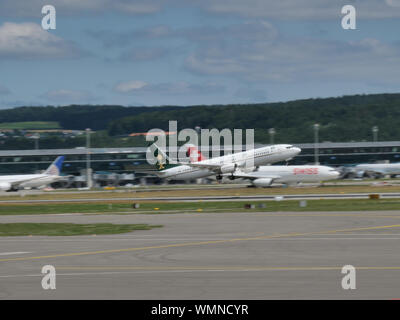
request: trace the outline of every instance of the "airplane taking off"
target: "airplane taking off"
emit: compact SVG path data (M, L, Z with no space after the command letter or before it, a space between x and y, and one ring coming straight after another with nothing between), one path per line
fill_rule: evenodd
M238 171L229 176L230 179L241 178L250 179L252 184L257 187L267 187L274 183L295 184L301 182L317 182L325 180L337 179L340 175L340 172L331 167L315 165L307 165L295 166L289 165L287 166L261 166L253 172L245 173L247 172Z
M65 156L60 156L52 163L44 173L40 174L13 175L0 176L0 191L16 191L20 189L27 188L38 188L49 184L64 178L66 177L59 176L61 169Z
M191 145L187 145L187 155L190 159L190 162L177 162L171 161L165 153L156 146L157 150L157 166L158 172L154 172L158 177L170 180L189 180L207 177L216 174L217 180L221 180L223 174L232 174L238 169L249 169L262 165L289 160L301 152L301 149L288 144L280 144L254 149L214 158L209 159L205 159L195 146ZM178 166L167 168L168 164L177 164Z
M400 175L400 163L377 163L375 164L360 164L355 166L354 168L358 176L363 176L365 172L366 174L371 173L378 177L380 176L382 177L386 175L392 175L390 176Z

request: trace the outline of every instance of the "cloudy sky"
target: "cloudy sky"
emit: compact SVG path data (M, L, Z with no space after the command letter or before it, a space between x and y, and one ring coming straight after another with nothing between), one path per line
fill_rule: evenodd
M143 1L111 0L0 0L0 108L25 105L108 104L137 105L181 105L286 101L301 98L337 96L351 94L398 92L400 87L400 0L147 0ZM344 30L341 26L341 8L349 3L357 9L357 30ZM46 31L41 28L42 6L51 3L56 9L57 29Z

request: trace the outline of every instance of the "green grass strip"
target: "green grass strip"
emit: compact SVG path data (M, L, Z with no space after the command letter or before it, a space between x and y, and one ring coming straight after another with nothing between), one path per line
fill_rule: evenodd
M58 223L5 223L0 225L0 236L28 236L32 235L49 236L65 236L88 235L118 234L131 232L137 230L149 230L153 228L162 227L158 225L136 224L112 224L108 223L90 224L59 223Z

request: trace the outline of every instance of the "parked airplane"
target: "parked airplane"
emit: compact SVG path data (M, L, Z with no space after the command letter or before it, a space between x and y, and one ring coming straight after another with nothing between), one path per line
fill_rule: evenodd
M157 150L157 167L158 171L156 174L161 178L172 180L189 180L207 177L216 174L217 180L221 180L223 174L232 174L238 169L244 168L248 169L249 167L254 168L261 165L289 160L300 153L301 149L288 144L280 144L254 149L214 158L209 159L205 159L199 151L192 145L188 145L187 154L191 161L183 163L170 160L166 154L156 146ZM172 164L178 166L167 168Z
M38 188L49 184L61 179L66 178L59 175L61 170L62 164L64 160L65 156L60 156L52 163L44 173L40 174L13 175L0 176L0 191L16 191L20 189L27 188Z
M392 175L390 176L400 175L400 163L382 163L378 164L360 164L355 166L354 168L358 176L363 176L364 174L369 175L373 175L377 177L382 177L386 175Z
M261 166L254 171L248 173L240 171L235 172L228 178L232 179L241 178L250 179L252 184L257 187L265 187L269 186L273 183L295 184L301 182L317 182L325 180L337 179L339 177L340 173L332 167L315 165L307 165L295 166L290 165L286 166Z

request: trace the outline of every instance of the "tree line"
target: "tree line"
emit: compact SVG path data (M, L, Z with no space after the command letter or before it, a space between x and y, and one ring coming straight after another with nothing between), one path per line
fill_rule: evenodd
M268 128L274 128L276 132L275 143L298 143L313 142L313 124L320 124L320 141L344 142L349 141L367 141L372 140L372 126L379 126L379 140L400 140L400 94L375 94L373 95L356 95L331 98L307 99L276 103L216 105L170 106L138 107L127 107L115 105L75 105L59 107L50 106L40 107L21 107L4 110L0 110L0 122L45 121L57 121L63 129L83 130L87 128L101 132L101 137L98 141L98 145L102 147L124 145L128 143L122 137L135 132L146 132L153 128L159 128L167 131L170 119L178 121L178 129L193 128L197 126L204 128L255 129L255 141L259 143L269 143ZM145 145L144 138L134 140L136 145ZM64 147L61 139L56 142L59 148ZM65 141L66 146L71 147L72 140ZM78 146L82 145L81 139L76 139ZM19 147L23 141L18 142Z

